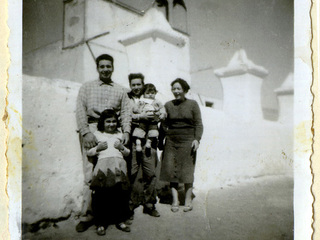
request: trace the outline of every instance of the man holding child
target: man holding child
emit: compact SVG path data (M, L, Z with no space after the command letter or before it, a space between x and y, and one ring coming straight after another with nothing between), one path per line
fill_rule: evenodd
M157 154L156 150L157 144L157 134L151 136L152 142L148 143L148 132L143 130L138 133L144 132L144 134L137 134L138 138L133 136L132 141L131 171L130 181L132 185L132 191L131 198L133 207L138 207L141 203L144 207L143 212L144 213L154 217L159 217L160 215L155 207L156 199L156 177L155 172L157 161ZM139 111L135 111L143 99L145 87L143 74L139 73L133 73L128 76L131 90L128 94L131 102L132 110L132 122L131 133L136 133L139 128L142 124L144 125L149 122L154 122L155 118L154 112L145 110ZM154 96L156 92L156 88L155 91L153 94ZM139 171L140 167L142 171Z

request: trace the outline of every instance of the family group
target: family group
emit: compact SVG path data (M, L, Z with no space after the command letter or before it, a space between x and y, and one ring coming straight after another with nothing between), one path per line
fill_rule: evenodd
M130 73L128 78L131 91L129 92L118 84L113 81L114 62L113 57L107 54L103 54L96 58L96 65L99 76L98 80L84 83L78 93L76 115L82 153L82 159L85 179L81 220L76 227L77 232L86 231L91 225L96 225L98 235L105 235L108 225L113 224L121 231L130 232L130 226L134 218L134 211L138 206L143 205L143 213L156 217L161 216L155 207L157 200L156 184L158 179L169 183L172 195L171 212L179 212L179 204L178 191L179 183L184 184L185 197L184 212L188 212L193 209L192 200L192 192L197 151L203 131L200 109L196 101L185 98L190 88L187 82L180 78L175 79L170 86L175 100L163 104L155 98L158 89L152 84L144 84L144 74L138 73ZM160 175L155 173L158 160L157 149L162 150ZM138 183L137 178L140 168L142 172L143 188L135 188L134 185Z

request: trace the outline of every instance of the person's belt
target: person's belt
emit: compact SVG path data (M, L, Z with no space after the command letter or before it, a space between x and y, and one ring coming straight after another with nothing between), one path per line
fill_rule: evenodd
M98 123L99 119L99 118L90 117L89 115L88 120L89 125L91 123Z

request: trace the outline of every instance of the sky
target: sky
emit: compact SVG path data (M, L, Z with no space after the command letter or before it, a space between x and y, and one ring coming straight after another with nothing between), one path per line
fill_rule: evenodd
M291 0L223 0L198 0L196 1L188 1L189 7L188 17L189 31L190 31L191 71L195 73L202 69L212 69L212 72L206 70L201 79L193 79L193 87L199 90L202 94L219 98L223 98L220 83L217 77L213 75L213 70L226 66L234 54L238 49L242 48L246 51L248 58L258 65L262 66L268 70L269 74L265 79L262 86L262 106L268 108L273 108L277 109L277 99L273 91L281 85L289 73L293 71L293 1Z

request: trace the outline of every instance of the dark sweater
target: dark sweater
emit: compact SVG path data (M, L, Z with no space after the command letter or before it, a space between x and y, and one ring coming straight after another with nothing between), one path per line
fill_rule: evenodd
M165 108L168 115L165 124L168 129L168 133L170 133L170 130L187 129L194 129L194 138L200 142L203 132L203 126L202 122L200 109L196 101L188 99L185 99L183 102L175 100L170 101L165 104Z

